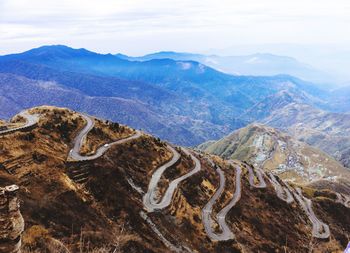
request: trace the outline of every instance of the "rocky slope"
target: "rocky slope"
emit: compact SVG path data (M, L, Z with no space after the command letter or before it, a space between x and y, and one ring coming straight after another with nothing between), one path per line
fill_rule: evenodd
M244 128L237 130L231 134L215 142L205 143L199 146L199 149L222 157L226 159L237 159L246 161L254 165L276 173L281 177L289 180L306 183L325 178L333 180L340 176L345 177L350 177L350 171L335 160L321 151L295 139L273 128L259 124L251 124Z
M287 185L278 178L255 169L240 161L225 161L220 158L177 147L172 148L163 141L125 126L117 127L110 122L95 119L91 129L98 128L103 130L92 130L82 139L85 153L90 149L98 154L102 148L106 150L93 160L85 159L67 161L79 133L86 128L87 123L80 114L70 110L50 107L39 107L28 112L40 115L39 123L33 128L4 135L0 139L0 186L16 183L20 187L19 196L22 202L21 211L26 224L23 236L23 252L122 252L286 252L309 252L311 248L316 252L334 252L343 250L348 242L347 236L350 232L350 209L337 201L336 193L330 190L316 190L293 184ZM151 187L152 177L164 167L155 188ZM124 132L135 138L106 145L117 138L125 138ZM157 206L154 211L146 203ZM223 240L212 237L222 234ZM204 209L211 201L212 208ZM265 184L256 184L261 179ZM287 191L291 196L285 198ZM207 210L211 219L207 219ZM302 187L302 193L297 188Z

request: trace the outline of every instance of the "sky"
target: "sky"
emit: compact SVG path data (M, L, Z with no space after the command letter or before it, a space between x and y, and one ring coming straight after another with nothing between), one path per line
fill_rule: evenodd
M303 54L311 50L313 55L319 55L319 50L332 54L332 50L336 53L342 55L346 52L350 52L350 0L204 0L89 0L0 0L0 55L22 51L43 45L56 44L63 44L77 48L84 48L103 53L123 53L131 55L141 55L152 52L166 50L189 52L199 52L229 54L243 54L264 51L299 57L308 62L318 60L313 56L308 57Z

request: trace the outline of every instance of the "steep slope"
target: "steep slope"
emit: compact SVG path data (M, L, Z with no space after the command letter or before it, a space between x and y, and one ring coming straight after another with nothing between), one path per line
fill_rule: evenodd
M244 128L237 130L231 134L209 145L205 143L199 146L200 149L213 154L218 155L226 159L237 159L247 161L254 165L276 173L282 178L301 183L310 182L324 178L326 178L334 180L339 177L350 177L350 171L345 168L335 160L321 151L297 140L273 128L258 124L252 124Z
M334 197L323 191L298 190L298 185L286 185L277 177L270 181L271 176L254 169L239 161L224 161L218 157L213 157L170 145L144 133L133 139L126 139L137 134L135 130L113 123L95 119L91 129L88 121L78 113L65 109L49 107L32 108L28 113L41 115L35 128L2 136L0 140L0 187L13 183L20 186L19 197L23 203L21 209L26 224L23 239L23 251L53 252L51 241L60 242L71 252L110 252L259 252L287 251L292 252L309 252L311 246L317 252L339 251L345 248L350 230L350 209L337 202ZM84 147L97 153L107 145L105 152L91 160L79 159L75 161L67 161L71 148L81 141L89 145ZM285 201L278 187L293 195L291 200ZM146 205L149 191L155 212ZM258 175L256 180L265 180L265 184L255 182L253 171ZM215 239L211 235L223 233L223 239ZM218 198L213 198L215 192L222 188ZM206 217L207 211L212 218L210 223ZM154 178L156 178L156 187L152 187ZM213 207L204 208L211 202ZM207 229L212 226L211 234Z
M268 117L260 121L263 123L274 127L282 129L296 138L322 150L338 160L347 167L350 167L349 155L350 153L350 115L348 114L332 113L320 110L305 104L299 104L293 103L276 110Z

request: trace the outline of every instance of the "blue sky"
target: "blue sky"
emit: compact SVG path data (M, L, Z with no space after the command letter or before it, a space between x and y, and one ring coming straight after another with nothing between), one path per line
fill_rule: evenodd
M337 49L340 54L344 51L350 52L350 0L344 0L197 0L179 0L175 1L165 0L97 0L0 0L0 54L22 51L45 44L64 44L78 48L84 47L102 53L113 52L120 52L133 55L139 55L155 51L166 50L197 52L209 52L227 54L240 54L266 51L300 57L303 58L303 51L307 48L322 50L328 48L327 50ZM317 62L317 58L309 56L301 60ZM275 44L282 45L283 50L276 51ZM289 44L291 49L299 46L299 50L289 51ZM320 55L316 51L313 55Z

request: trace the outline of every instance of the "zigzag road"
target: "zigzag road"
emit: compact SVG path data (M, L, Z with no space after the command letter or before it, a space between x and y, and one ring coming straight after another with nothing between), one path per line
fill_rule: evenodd
M303 196L300 188L296 188L296 189L293 193L295 197L304 210L312 224L312 233L313 237L324 239L329 238L330 234L330 231L329 226L324 223L317 218L312 208L312 201Z
M84 141L85 140L87 135L91 130L94 126L95 124L92 118L91 117L84 114L80 115L85 119L86 123L85 127L83 128L75 138L73 142L74 146L73 147L70 151L68 157L69 158L76 161L82 161L93 160L98 158L104 154L108 149L115 145L119 145L138 138L142 135L140 131L136 131L134 135L124 138L108 144L104 144L103 146L99 147L93 155L87 156L80 155L80 151Z
M200 161L187 150L188 149L182 148L183 152L191 157L191 159L195 162L195 166L191 171L184 175L172 181L169 185L162 199L159 201L156 200L157 186L160 179L165 170L169 168L175 164L180 157L180 155L175 149L168 145L169 150L173 153L173 158L169 162L162 166L157 169L152 176L151 180L149 184L147 193L143 196L143 203L145 208L148 212L152 212L156 210L160 210L165 208L171 204L172 197L179 183L190 177L201 170L201 166Z
M211 216L212 212L213 206L224 191L225 183L225 176L221 168L217 167L216 172L219 176L220 180L220 185L202 211L202 217L205 230L211 240L218 241L222 241L234 239L234 235L226 222L226 215L237 203L241 197L241 179L242 171L241 167L231 162L235 169L236 175L235 180L235 191L231 200L216 216L217 223L221 231L220 233L216 233L213 229L213 220ZM252 187L259 188L266 188L266 183L263 176L267 177L275 189L277 196L288 203L292 203L294 200L293 195L305 212L312 223L312 235L317 238L328 238L331 234L328 226L317 218L312 208L312 201L303 196L300 188L294 189L287 184L283 187L272 173L268 173L268 177L260 168L255 171L256 175L259 180L258 185L254 182L255 176L253 168L248 165L247 167L249 175L249 182ZM180 158L180 154L172 147L168 144L167 148L174 154L171 160L157 169L152 176L149 184L147 193L143 197L143 202L145 209L149 212L163 209L170 205L174 192L180 183L195 174L201 170L201 165L199 160L190 152L186 149L182 148L183 152L191 157L195 164L194 168L186 174L172 181L166 191L162 198L159 202L156 196L158 183L164 171L173 166ZM94 122L92 118L82 113L82 117L86 120L86 124L73 141L73 148L70 150L68 158L79 161L93 160L103 155L111 146L121 144L139 138L142 134L138 131L133 135L128 137L102 146L97 149L94 155L88 156L80 155L80 150L87 135L94 126ZM39 114L29 114L28 111L22 111L19 115L26 119L26 123L20 127L0 131L0 135L22 130L33 126L39 122ZM341 203L345 206L350 208L350 198L337 193L337 201ZM270 158L263 162L262 168L267 161L271 159L276 149L275 145L274 150L270 155ZM211 164L215 164L210 160Z
M229 203L216 215L216 219L220 229L221 233L214 232L213 227L214 222L211 216L213 207L215 203L219 198L223 192L225 185L225 176L223 171L219 167L215 170L219 176L220 182L219 188L216 191L212 197L202 210L202 218L204 227L207 234L211 240L216 241L223 241L227 240L234 239L234 235L228 226L226 220L226 216L229 211L237 204L241 197L241 180L242 170L240 166L236 165L231 162L234 167L236 172L235 180L235 191L233 197ZM257 176L259 179L259 183L255 185L254 179L255 175L253 170L248 164L249 181L251 186L255 188L265 188L266 184L263 176L263 172L259 170L256 171Z
M293 202L294 200L294 199L289 189L288 188L281 185L276 178L272 173L268 173L269 177L268 178L271 183L273 186L275 190L278 197L282 200L288 203L288 204Z
M259 188L266 188L266 183L264 179L264 174L262 170L260 169L256 169L256 176L258 177L259 181L258 185L257 183L256 185L254 181L255 177L255 176L253 168L249 165L247 163L247 167L249 175L249 182L252 187Z

